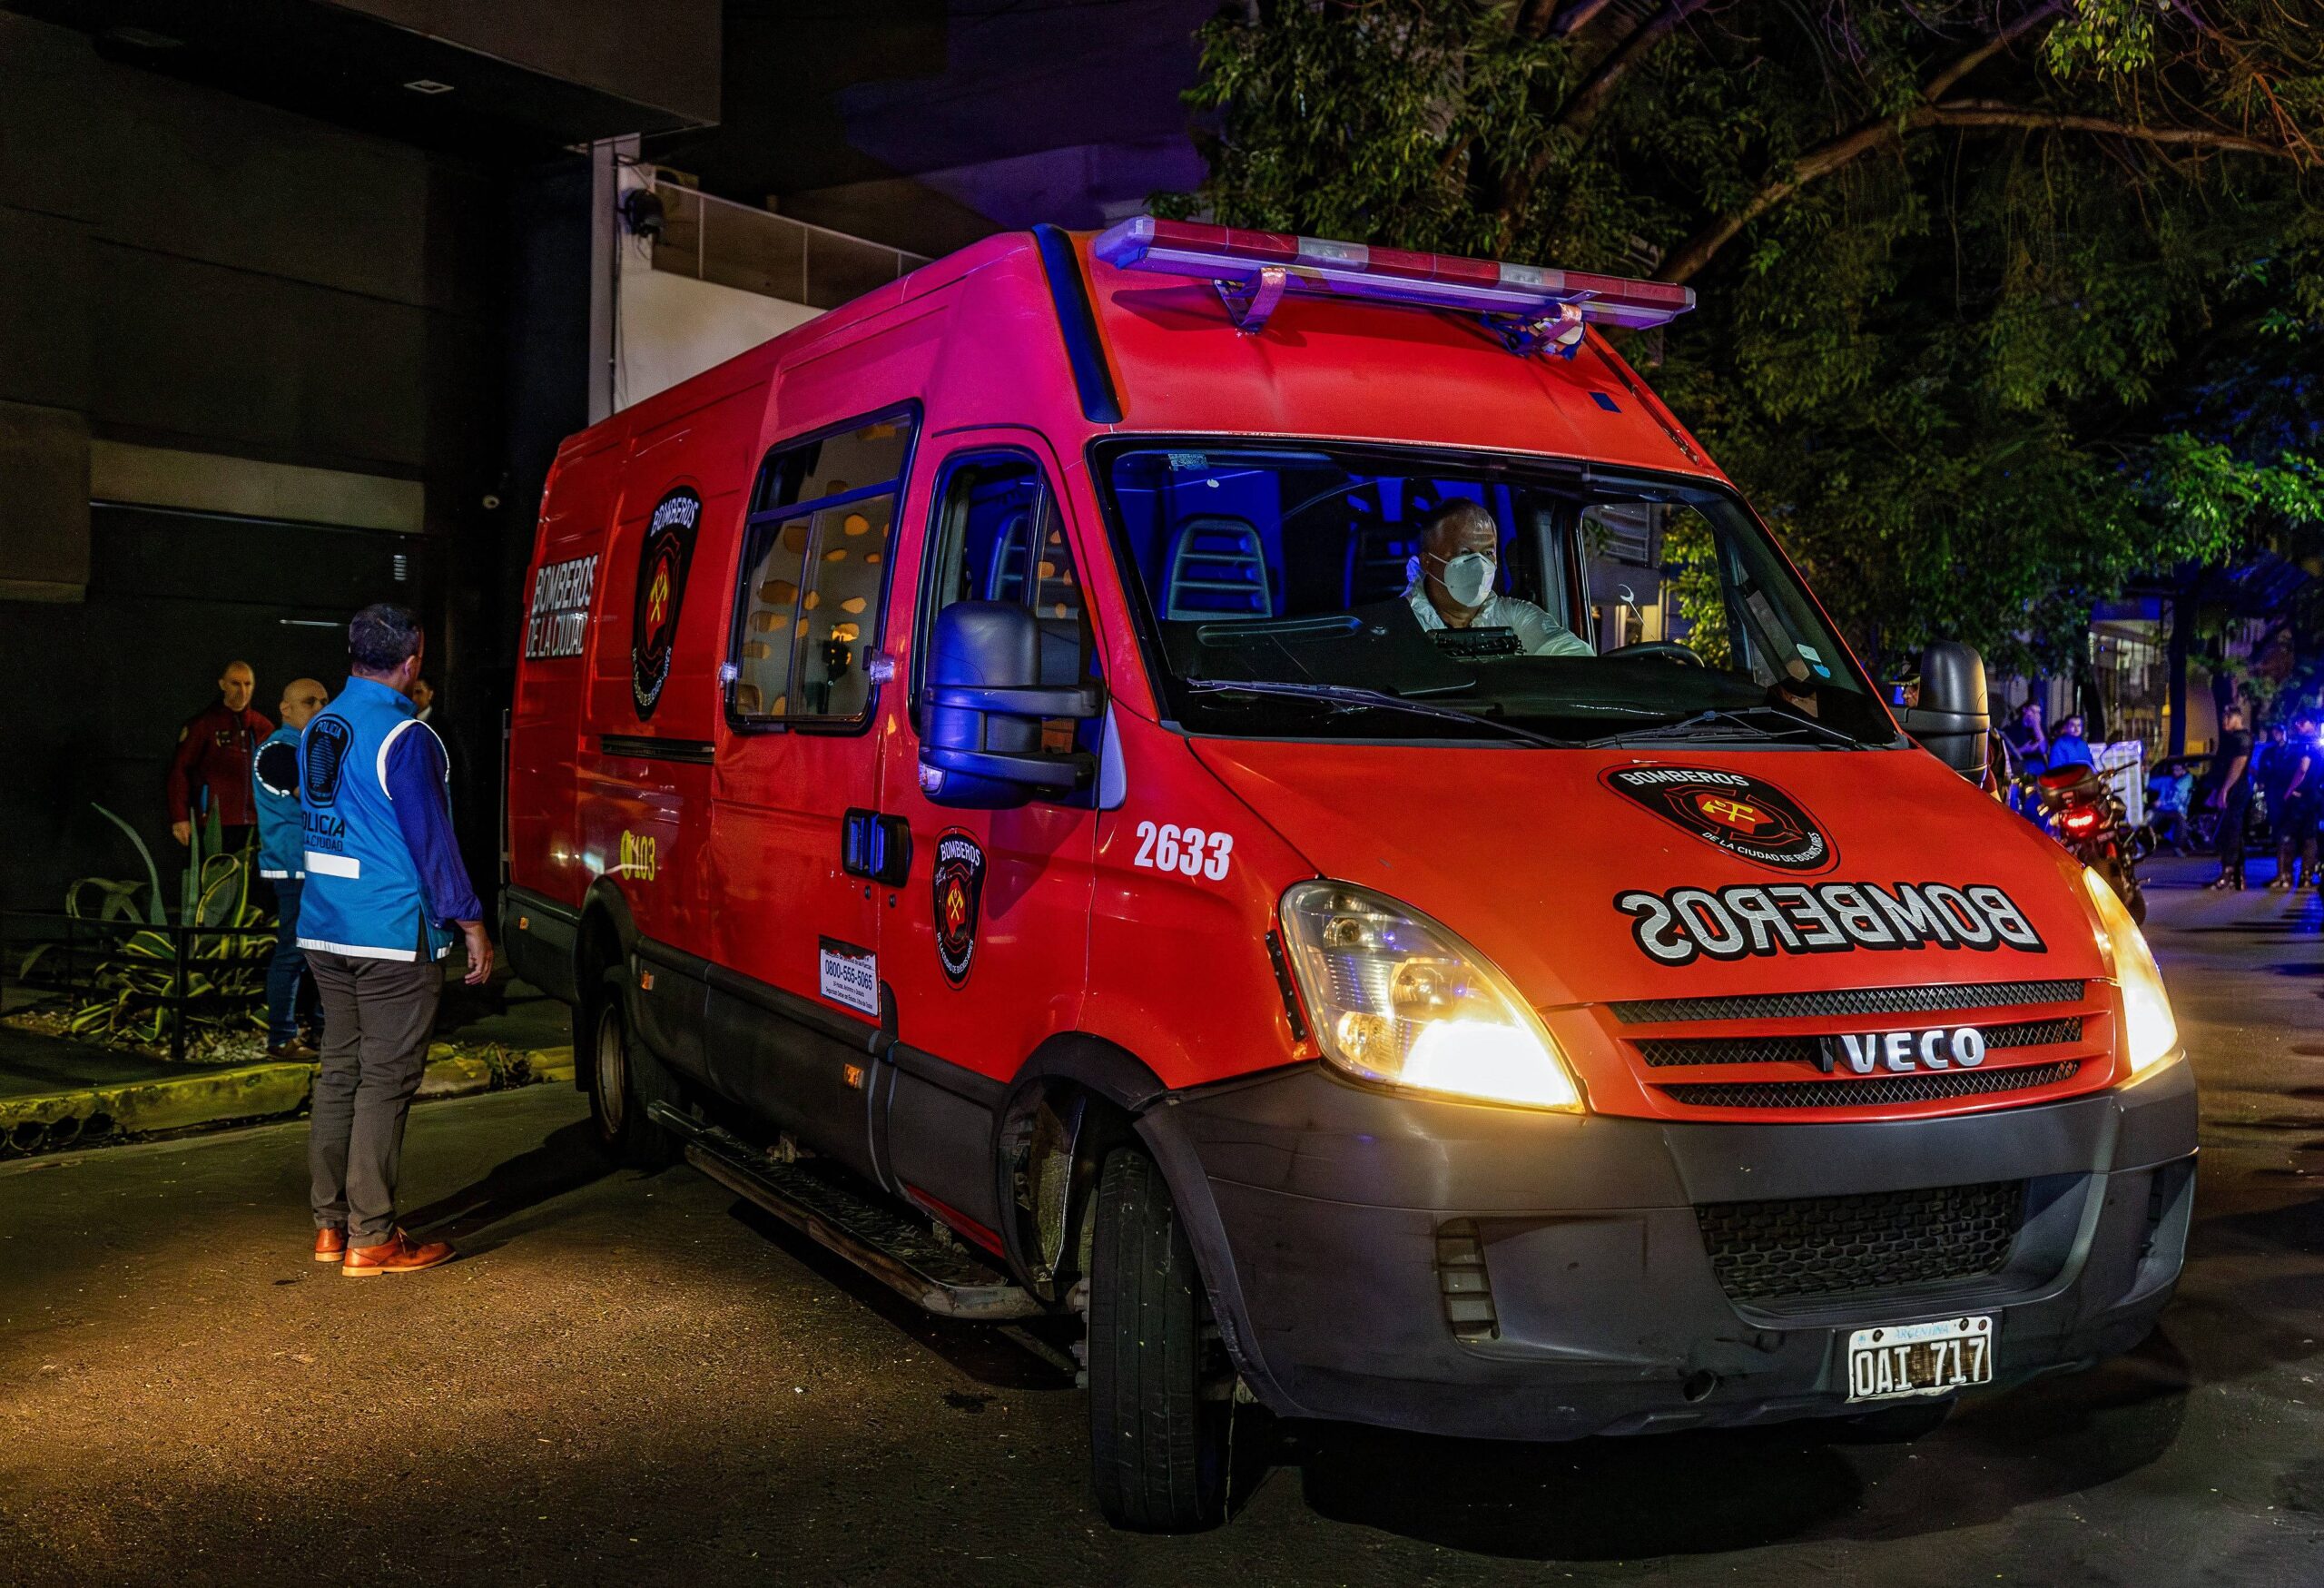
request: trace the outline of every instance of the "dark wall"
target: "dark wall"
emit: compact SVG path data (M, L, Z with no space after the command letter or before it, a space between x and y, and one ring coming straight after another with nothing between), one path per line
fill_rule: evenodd
M160 784L182 722L214 696L213 682L226 659L248 660L261 680L255 705L271 718L285 682L300 676L321 677L335 692L344 670L343 617L351 606L381 597L426 602L432 541L409 536L120 507L94 509L89 597L84 605L15 605L0 609L9 632L0 646L13 658L34 656L49 688L22 693L12 711L12 748L0 784L9 844L0 897L9 908L55 909L70 879L93 873L130 880L144 874L133 848L94 807L100 804L134 824L166 878L182 852L168 839Z
M631 0L505 0L481 6L470 0L335 0L336 4L465 49L704 123L718 120L721 0L657 0L646 6Z
M498 538L530 508L510 494L504 391L511 281L508 174L102 59L84 35L0 13L0 429L15 414L54 421L15 428L35 439L0 452L11 471L71 467L82 436L423 482L427 533L396 548L386 537L209 518L93 515L84 538L91 572L80 608L0 601L0 668L24 686L11 693L8 764L0 770L0 897L12 906L50 905L71 874L132 874L133 853L86 823L87 801L103 796L164 844L160 782L176 722L203 703L223 660L243 649L261 663L257 705L271 713L293 660L337 685L344 656L330 631L300 626L344 616L359 599L422 597L448 703L461 700L472 646L484 695L499 627L509 626ZM493 872L489 829L463 833L479 873ZM432 567L463 594L450 608L418 576ZM392 550L406 550L409 583L392 578Z

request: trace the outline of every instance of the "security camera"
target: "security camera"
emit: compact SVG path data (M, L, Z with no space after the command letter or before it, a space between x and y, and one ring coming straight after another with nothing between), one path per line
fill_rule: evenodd
M658 242L664 234L665 220L665 204L650 188L632 188L623 195L619 204L619 212L628 232L652 242Z

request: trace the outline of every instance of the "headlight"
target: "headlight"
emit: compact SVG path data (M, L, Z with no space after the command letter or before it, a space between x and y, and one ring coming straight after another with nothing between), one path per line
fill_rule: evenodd
M2098 942L2119 983L2124 1008L2123 1051L2129 1071L2124 1080L2137 1079L2171 1057L2180 1045L2175 1020L2156 962L2138 926L2110 885L2093 870L2085 866L2082 878L2102 923Z
M1537 1108L1581 1111L1581 1093L1548 1032L1503 976L1443 927L1380 894L1338 883L1316 882L1294 886L1283 898L1279 914L1289 957L1326 1060L1354 1075L1395 1086Z

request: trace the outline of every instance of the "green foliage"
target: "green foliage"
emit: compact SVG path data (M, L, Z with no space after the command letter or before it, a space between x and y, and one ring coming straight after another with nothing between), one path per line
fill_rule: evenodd
M1671 575L1671 587L1678 610L1689 626L1688 644L1709 665L1718 668L1729 665L1729 638L1726 594L1717 566L1717 544L1709 524L1691 509L1677 514L1663 535L1663 559Z
M2004 669L2064 666L2092 610L2136 577L2270 547L2299 557L2324 545L2316 459L2324 456L2324 203L2315 184L2324 126L2324 36L2317 0L2207 0L2201 12L2147 0L1934 0L1910 8L1849 0L1807 9L1765 0L1597 6L1498 0L1277 0L1205 29L1205 79L1189 98L1215 116L1207 183L1162 206L1236 223L1692 281L1701 306L1659 339L1625 344L1671 401L1777 530L1869 661L1894 661L1933 636L1970 639Z

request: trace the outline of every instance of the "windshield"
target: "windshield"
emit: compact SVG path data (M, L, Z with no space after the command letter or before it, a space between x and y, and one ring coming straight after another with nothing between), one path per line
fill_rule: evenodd
M1764 534L1731 494L1708 485L1538 459L1307 442L1113 439L1096 449L1098 474L1171 714L1194 732L1269 737L1492 740L1514 745L1608 743L1640 735L1813 746L1890 745L1896 735L1873 693Z

